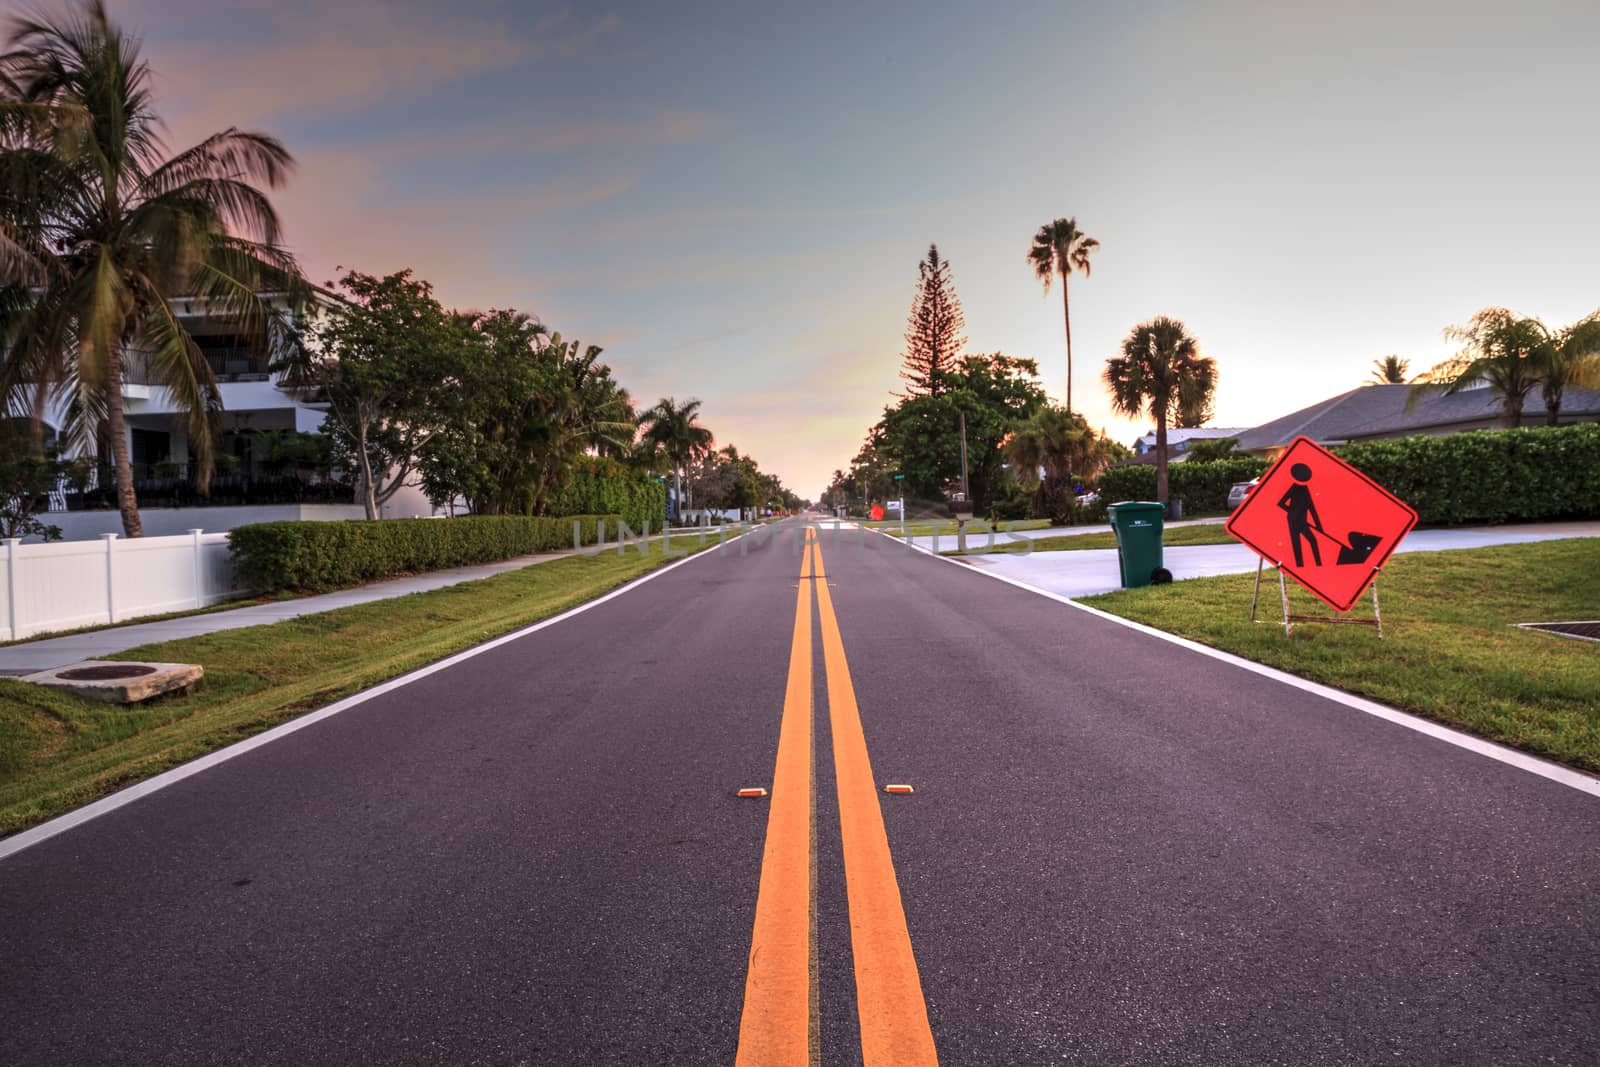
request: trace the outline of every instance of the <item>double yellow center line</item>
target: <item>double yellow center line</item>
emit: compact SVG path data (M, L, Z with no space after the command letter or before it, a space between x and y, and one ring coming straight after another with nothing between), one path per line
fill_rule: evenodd
M856 699L815 531L807 528L785 700L753 932L736 1064L740 1067L808 1067L821 1061L818 1032L816 861L811 606L815 587L822 639L864 1067L924 1067L938 1063Z

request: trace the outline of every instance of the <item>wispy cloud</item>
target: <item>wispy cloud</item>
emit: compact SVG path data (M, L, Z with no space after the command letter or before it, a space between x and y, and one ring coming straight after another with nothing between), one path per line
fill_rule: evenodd
M442 299L465 306L517 306L551 315L551 304L536 295L544 287L531 273L507 267L540 217L608 200L626 191L636 180L633 175L583 174L537 183L510 184L494 190L397 194L390 186L390 172L380 161L360 152L314 150L301 155L301 171L291 186L276 198L293 248L305 267L320 281L339 264L377 273L409 266L438 284Z
M212 44L190 38L168 50L154 49L161 94L171 105L175 127L205 133L213 128L306 114L327 115L360 111L382 101L417 96L446 83L545 56L571 56L590 49L599 38L622 25L617 15L586 17L567 11L544 15L526 27L452 7L447 18L412 13L387 0L346 0L337 4L290 0L286 2L244 6L255 18L254 32Z
M408 162L420 159L500 153L526 154L563 153L583 149L624 149L682 145L699 141L715 128L717 120L711 113L668 109L633 117L599 117L582 121L566 118L551 119L534 114L519 106L517 114L477 119L445 129L425 131L400 137L388 135L357 143L367 153L389 162Z

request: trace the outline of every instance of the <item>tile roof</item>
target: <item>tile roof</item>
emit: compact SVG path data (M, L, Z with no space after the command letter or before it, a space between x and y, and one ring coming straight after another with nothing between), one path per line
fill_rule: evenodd
M1391 417L1377 419L1354 430L1350 436L1365 437L1401 433L1411 433L1491 420L1498 422L1502 412L1502 397L1486 387L1449 395L1435 394L1423 399L1410 411L1403 410ZM1564 390L1561 416L1564 421L1571 417L1600 415L1600 391L1569 387ZM1536 388L1525 397L1522 406L1524 426L1544 425L1546 410L1541 391Z
M1470 429L1481 423L1498 421L1502 399L1489 388L1474 388L1451 395L1424 395L1409 411L1406 406L1412 389L1410 385L1365 385L1266 423L1240 435L1237 448L1241 451L1260 451L1284 445L1301 434L1321 443L1334 443L1399 434ZM1600 391L1568 387L1563 394L1562 418L1600 416ZM1537 388L1524 399L1523 412L1525 425L1542 425L1545 413L1542 397Z
M1353 431L1382 419L1391 418L1403 413L1410 385L1372 385L1357 388L1263 424L1240 435L1237 447L1239 451L1257 451L1284 445L1302 434L1319 442L1347 440Z

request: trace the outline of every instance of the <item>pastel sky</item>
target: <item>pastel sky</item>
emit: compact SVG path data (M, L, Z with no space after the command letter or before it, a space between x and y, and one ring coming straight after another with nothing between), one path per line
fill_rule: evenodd
M111 0L112 15L143 35L175 143L233 124L274 132L300 160L295 180L278 198L291 245L317 281L341 265L378 273L411 266L456 307L518 306L571 336L598 343L636 399L701 397L707 426L813 498L849 459L895 387L917 262L932 241L952 263L973 349L1037 358L1046 387L1059 398L1066 374L1059 296L1043 294L1024 259L1033 231L1068 214L1103 244L1090 279L1073 281L1075 405L1124 441L1149 427L1112 418L1098 373L1133 325L1159 313L1181 318L1221 366L1217 425L1252 426L1360 383L1375 358L1397 352L1420 370L1451 353L1439 331L1494 303L1563 324L1600 307L1600 86L1594 59L1600 4L1579 2L1301 3L599 3L568 7L483 0Z

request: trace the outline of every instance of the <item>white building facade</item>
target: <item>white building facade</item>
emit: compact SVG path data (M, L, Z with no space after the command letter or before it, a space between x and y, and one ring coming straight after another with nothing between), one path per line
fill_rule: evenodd
M179 320L194 339L215 378L221 405L210 494L201 497L194 487L195 466L186 415L165 387L151 382L137 351L126 358L123 397L126 433L143 523L149 535L174 534L197 528L215 532L252 522L288 519L348 519L365 517L347 478L333 478L320 471L292 468L273 456L272 446L289 434L321 434L328 406L297 394L271 368L272 354L259 339L249 336L198 298L180 298L170 301ZM61 528L66 540L80 540L122 530L105 442L67 452L96 457L100 461L81 478L64 481L51 496L49 523ZM429 516L436 513L418 485L406 485L383 506L383 517ZM48 438L58 438L64 423L64 410L57 404L44 413ZM307 314L319 315L335 297L316 291ZM286 298L268 294L262 299L286 313Z

